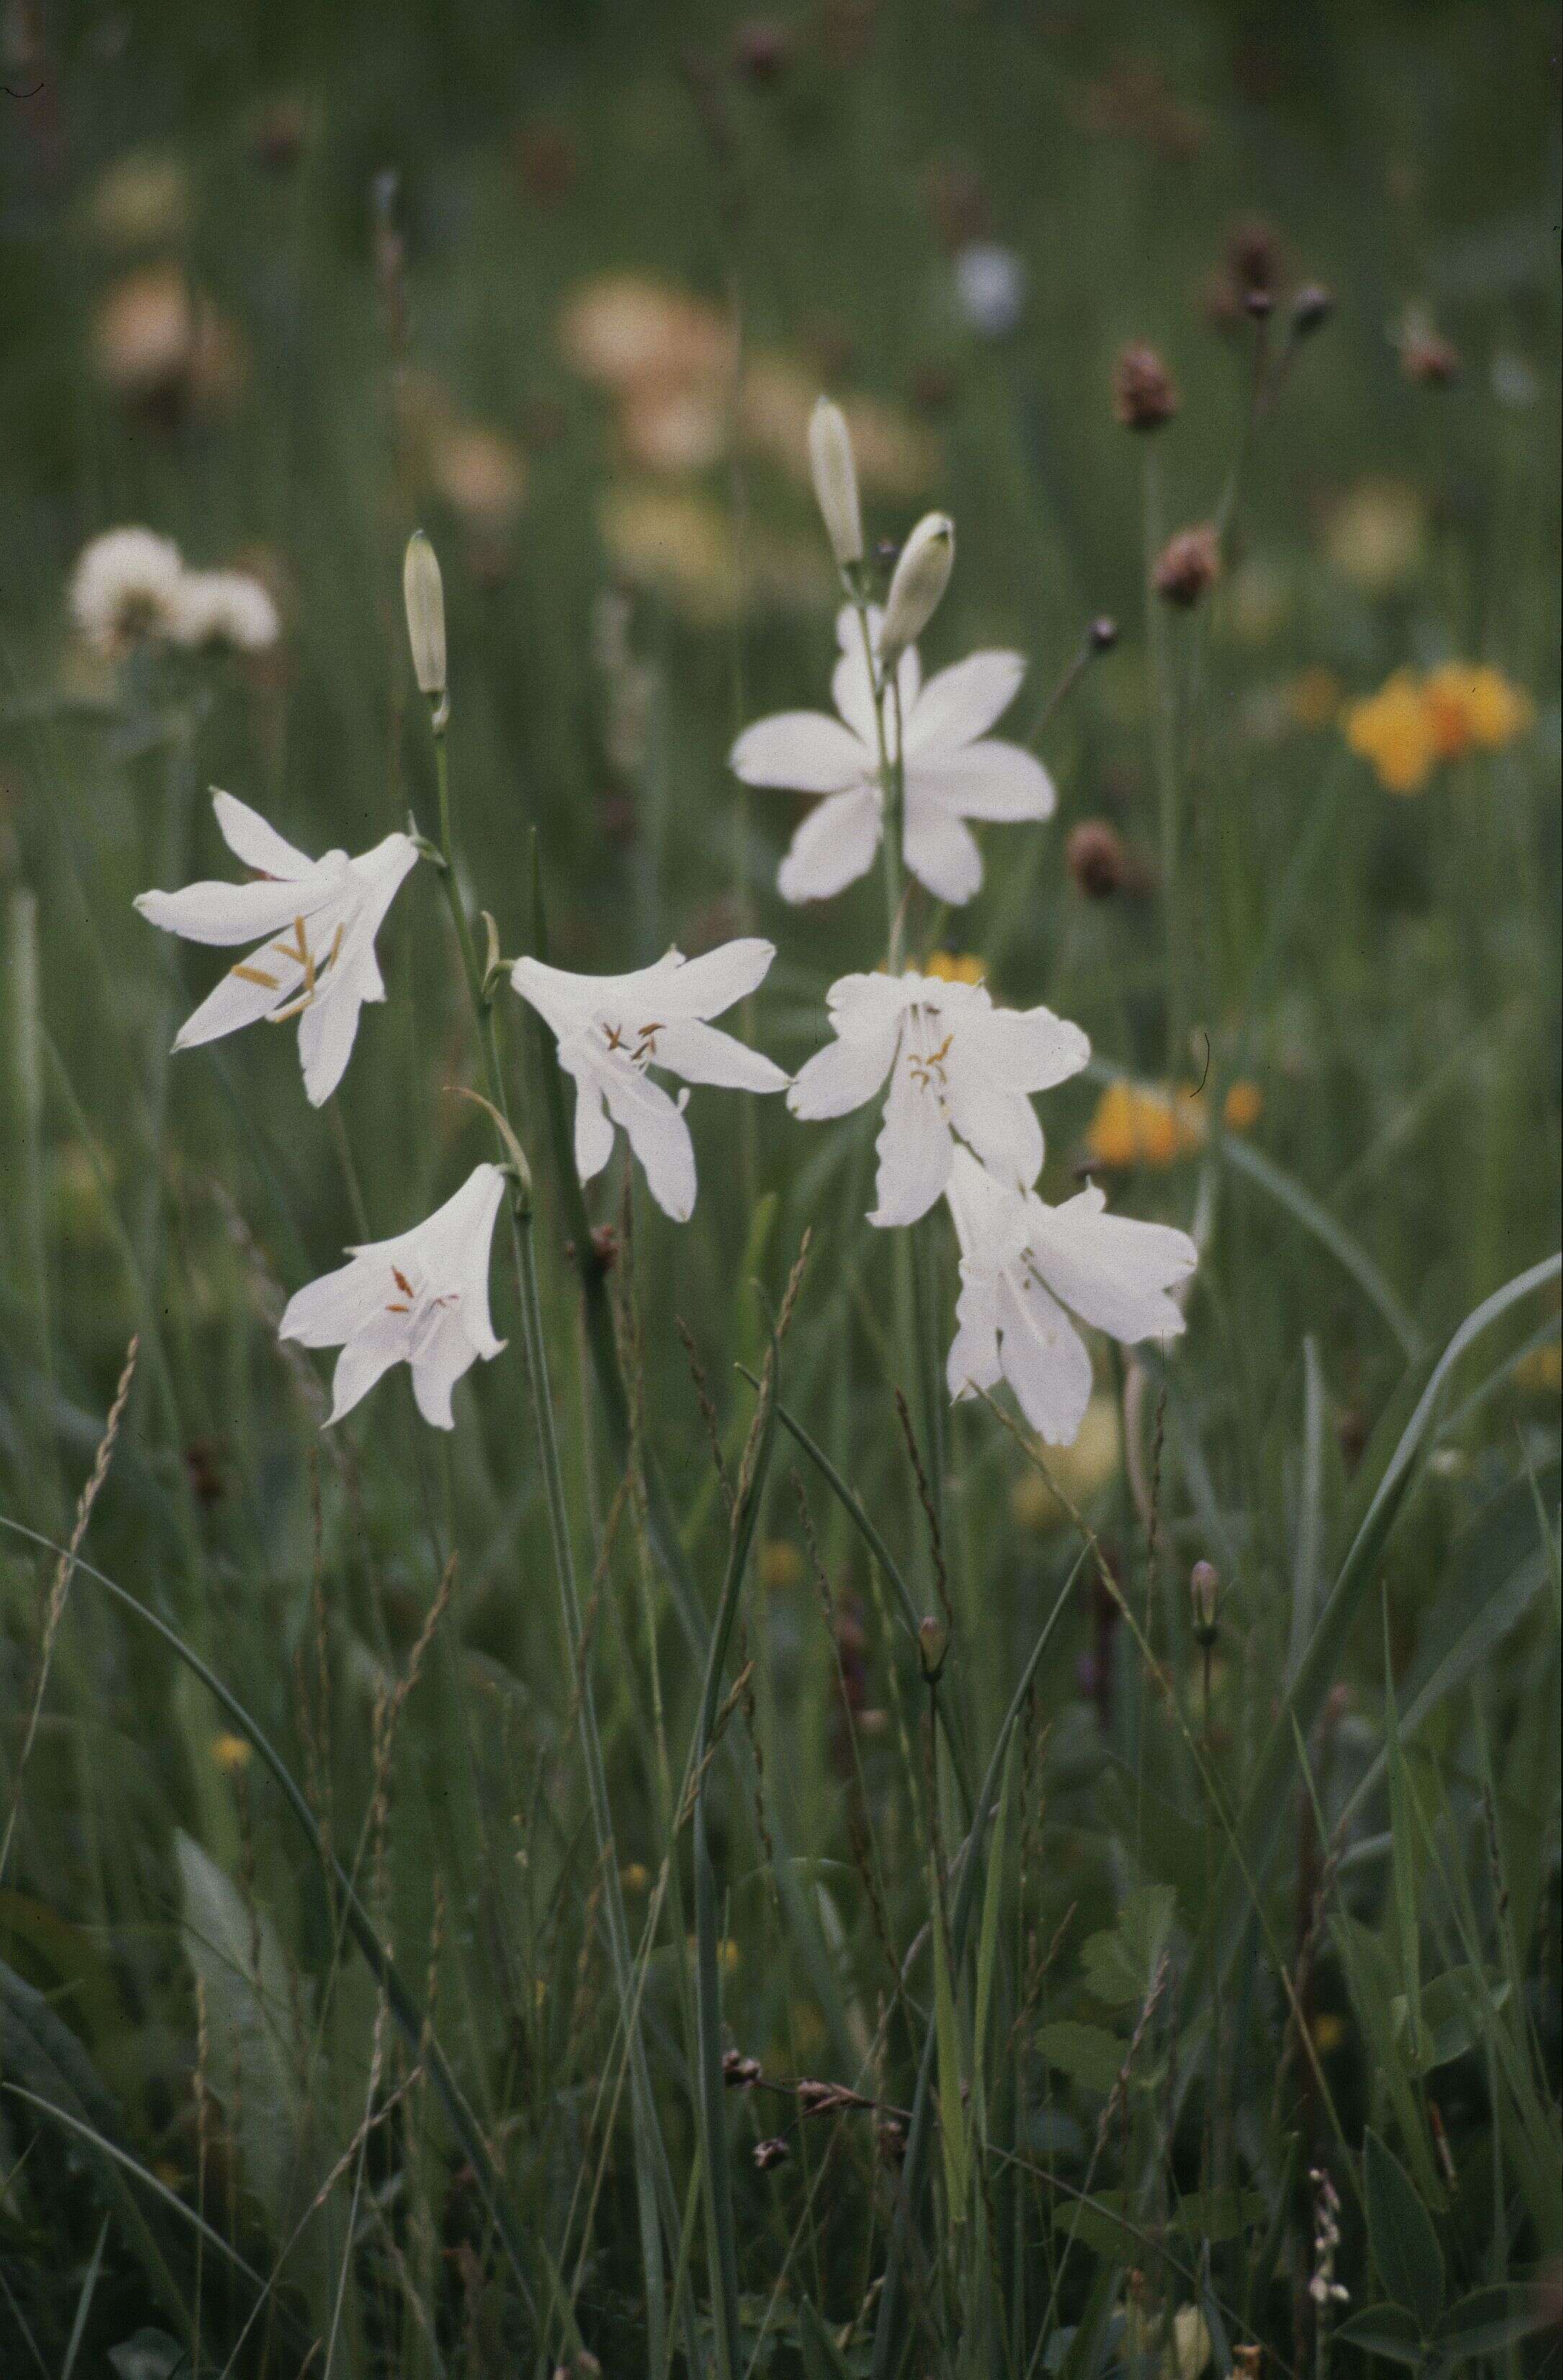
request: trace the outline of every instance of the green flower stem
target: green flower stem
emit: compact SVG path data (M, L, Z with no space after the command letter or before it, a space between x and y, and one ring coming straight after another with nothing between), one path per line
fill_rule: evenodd
M671 2236L677 2237L678 2223L665 2156L656 2158L653 2144L660 2144L634 1979L634 1969L595 1702L586 1658L585 1632L554 1416L535 1255L531 1184L517 1179L508 1204L531 1411L541 1464L551 1549L571 1673L576 1682L579 1730L602 1882L608 1937L621 2005L635 2011L629 2035L637 2197L645 2278L650 2368L658 2369L665 2354L666 2301L658 2211L659 2191L672 2209ZM490 1101L512 1143L515 1136L491 1008L455 875L444 722L438 710L431 714L435 748L442 874L479 1031Z

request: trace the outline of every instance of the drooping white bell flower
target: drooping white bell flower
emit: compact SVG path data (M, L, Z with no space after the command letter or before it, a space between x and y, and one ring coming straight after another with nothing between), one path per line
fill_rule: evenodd
M929 1210L949 1182L958 1136L1000 1178L1023 1190L1035 1182L1043 1163L1045 1141L1029 1097L1078 1073L1089 1060L1090 1041L1081 1029L1041 1006L1020 1012L995 1007L985 986L908 972L902 975L854 974L839 979L826 995L830 1020L837 1037L804 1064L788 1093L788 1106L803 1121L834 1118L873 1099L890 1076L878 1151L877 1208L868 1219L881 1226L910 1224Z
M169 642L176 638L180 600L187 574L176 544L141 527L125 527L100 534L81 551L72 575L68 598L74 621L88 643L108 659L118 661L140 641Z
M504 1188L505 1174L493 1163L481 1163L450 1199L421 1223L396 1236L347 1250L350 1262L297 1291L284 1312L279 1336L311 1348L341 1346L333 1378L333 1424L351 1410L394 1363L407 1362L418 1411L432 1427L453 1427L452 1390L477 1359L491 1360L506 1344L494 1334L490 1313L488 1281L492 1231Z
M956 1150L946 1191L962 1253L956 1332L946 1366L949 1390L955 1400L1008 1380L1029 1424L1048 1445L1069 1444L1078 1432L1092 1390L1091 1360L1069 1314L1126 1343L1175 1337L1185 1328L1181 1307L1169 1292L1193 1272L1198 1250L1186 1233L1168 1226L1106 1214L1103 1192L1091 1185L1055 1208L1031 1190L1019 1190L997 1180L963 1150Z
M255 944L248 958L235 965L187 1020L176 1038L176 1050L198 1046L263 1018L274 1024L298 1018L300 1057L308 1098L321 1106L341 1081L355 1041L360 1006L386 997L374 949L376 933L418 853L409 835L395 832L356 859L337 849L314 861L290 844L250 808L219 790L212 800L219 829L235 856L258 873L251 881L202 880L174 892L155 891L139 895L134 905L152 925L210 945Z
M773 945L759 938L739 938L692 960L672 949L651 966L616 977L569 973L525 956L510 970L514 987L539 1014L557 1037L559 1063L576 1081L575 1150L582 1183L600 1172L612 1154L615 1124L623 1125L656 1200L675 1221L689 1219L697 1187L693 1146L683 1114L686 1090L675 1100L648 1075L652 1066L688 1081L769 1093L784 1087L789 1078L774 1062L707 1022L755 990L776 955Z
M982 883L982 856L964 820L1019 821L1046 820L1056 808L1055 788L1041 763L1024 747L987 734L1017 693L1026 666L1020 654L982 650L923 681L915 646L901 655L896 669L904 746L903 860L908 870L939 899L958 905L969 900ZM825 796L802 822L778 874L778 890L792 904L830 897L870 869L880 841L883 808L873 680L856 613L843 605L836 624L841 653L831 684L838 717L813 711L784 712L756 722L737 737L729 764L745 783ZM886 704L886 749L895 755L895 705ZM870 608L869 631L877 653L883 615Z

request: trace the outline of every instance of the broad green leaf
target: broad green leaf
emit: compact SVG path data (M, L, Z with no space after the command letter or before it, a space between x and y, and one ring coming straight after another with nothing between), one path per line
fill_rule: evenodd
M1408 2175L1377 2133L1369 2129L1364 2138L1363 2183L1369 2237L1375 2261L1385 2288L1395 2303L1407 2309L1425 2335L1431 2332L1442 2310L1446 2280L1444 2261L1433 2223Z
M1337 2326L1333 2333L1334 2339L1363 2349L1366 2353L1413 2368L1420 2367L1425 2356L1425 2343L1413 2317L1398 2304L1387 2303L1363 2310Z
M1451 2367L1496 2353L1542 2329L1549 2318L1547 2306L1538 2291L1523 2284L1507 2282L1479 2289L1452 2305L1440 2326L1436 2343L1443 2361Z
M1170 1886L1149 1883L1136 1888L1126 1896L1113 1928L1089 1937L1083 1952L1086 1985L1096 1998L1109 2006L1142 2002L1145 1998L1158 1961L1169 1937L1176 1909L1176 1897Z
M1060 2020L1039 2026L1036 2036L1036 2046L1050 2063L1084 2087L1107 2096L1113 2090L1126 2054L1126 2045L1106 2030L1071 2020Z

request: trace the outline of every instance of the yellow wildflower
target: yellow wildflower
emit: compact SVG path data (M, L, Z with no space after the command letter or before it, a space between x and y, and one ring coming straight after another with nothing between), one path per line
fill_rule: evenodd
M1242 1078L1230 1086L1223 1105L1223 1122L1227 1130L1242 1134L1251 1130L1263 1110L1263 1094L1259 1085Z
M764 1542L759 1552L759 1575L762 1587L771 1591L783 1591L796 1585L802 1578L804 1570L803 1559L796 1547L788 1539L776 1539Z
M644 1864L639 1862L629 1862L621 1868L620 1876L621 1885L624 1890L636 1893L646 1890L649 1881L649 1871Z
M1349 747L1368 760L1385 789L1399 795L1412 795L1424 789L1440 752L1432 713L1421 686L1411 671L1400 671L1390 677L1376 694L1351 705L1344 714L1344 733Z
M1138 1086L1120 1078L1104 1091L1087 1129L1086 1145L1090 1160L1102 1168L1125 1169L1137 1165L1163 1168L1199 1146L1205 1135L1202 1122L1187 1101L1175 1099L1163 1088Z
M1346 2037L1346 2022L1339 2014L1326 2012L1315 2019L1313 2028L1314 2044L1320 2055L1328 2055L1339 2047Z
M1491 665L1448 662L1429 674L1423 690L1439 758L1459 758L1472 749L1498 750L1531 725L1534 713L1529 696Z
M233 1733L223 1733L214 1738L211 1745L211 1755L215 1766L224 1775L234 1775L243 1771L248 1765L252 1756L252 1746L246 1738Z
M987 963L972 953L956 953L941 951L932 953L922 971L929 978L976 986L987 978Z

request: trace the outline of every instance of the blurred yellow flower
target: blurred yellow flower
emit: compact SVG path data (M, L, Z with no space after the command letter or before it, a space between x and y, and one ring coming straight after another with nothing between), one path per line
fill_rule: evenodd
M224 1775L233 1775L241 1772L248 1766L252 1756L252 1746L247 1738L232 1733L223 1733L213 1739L211 1745L211 1755L215 1766Z
M1117 1475L1121 1466L1121 1443L1116 1399L1100 1392L1090 1399L1074 1441L1068 1446L1037 1448L1060 1488L1078 1508L1084 1506L1097 1492ZM1011 1492L1012 1514L1019 1526L1042 1535L1068 1520L1067 1512L1039 1472L1029 1466L1016 1478Z
M716 1946L718 1966L723 1974L730 1976L736 1972L740 1961L739 1944L732 1937L719 1937ZM697 1955L697 1937L690 1934L686 1938L686 1949L692 1961Z
M184 407L202 414L223 410L237 398L248 376L248 352L239 332L187 277L177 263L152 264L119 278L101 300L92 326L92 354L99 375L115 395L131 404Z
M189 194L188 178L182 161L171 152L143 149L126 153L104 169L94 185L88 206L93 233L105 245L126 249L142 248L181 238L187 227Z
M1285 690L1286 706L1291 719L1296 724L1306 729L1322 727L1333 722L1339 709L1341 690L1338 678L1327 668L1316 666L1303 671L1290 681Z
M942 980L975 985L984 983L987 974L987 963L972 953L957 953L940 951L934 953L921 970L927 976Z
M1223 1122L1227 1130L1244 1134L1256 1123L1263 1109L1263 1093L1258 1084L1242 1078L1229 1087L1223 1105Z
M636 481L608 488L600 502L599 517L602 540L617 569L632 581L652 587L699 625L720 625L731 621L738 609L739 593L730 526L720 505L702 495L667 491Z
M430 475L441 496L472 526L496 529L508 526L525 498L527 465L519 448L503 432L479 423L455 421L437 428L430 439L428 460Z
M1429 674L1423 691L1440 758L1457 758L1472 749L1500 749L1532 724L1535 710L1528 695L1490 665L1447 662Z
M1313 2028L1313 2036L1315 2046L1320 2055L1327 2055L1339 2048L1346 2038L1347 2028L1345 2021L1339 2014L1326 2012L1315 2019Z
M803 1559L797 1548L788 1539L767 1540L761 1547L758 1566L761 1585L767 1590L781 1591L795 1586L804 1575Z
M685 385L732 370L732 334L721 312L690 294L640 275L615 273L593 276L572 292L560 317L559 338L566 360L585 378L620 392L648 384Z
M1109 1086L1102 1094L1086 1132L1086 1147L1091 1161L1105 1168L1124 1169L1138 1165L1162 1168L1201 1145L1205 1134L1196 1111L1161 1088L1138 1086L1121 1078Z
M1425 520L1424 501L1414 486L1396 480L1368 480L1348 492L1334 507L1324 532L1327 560L1343 577L1368 594L1383 594L1414 574L1423 559Z
M1440 752L1432 715L1417 679L1409 670L1396 673L1376 694L1351 705L1344 713L1343 730L1349 747L1370 763L1385 789L1402 795L1423 791Z
M639 1862L629 1862L621 1868L620 1876L621 1885L624 1890L636 1893L646 1890L649 1881L649 1872L646 1865Z
M1557 1397L1563 1390L1563 1342L1555 1340L1530 1351L1515 1365L1514 1378L1516 1385L1528 1393Z

